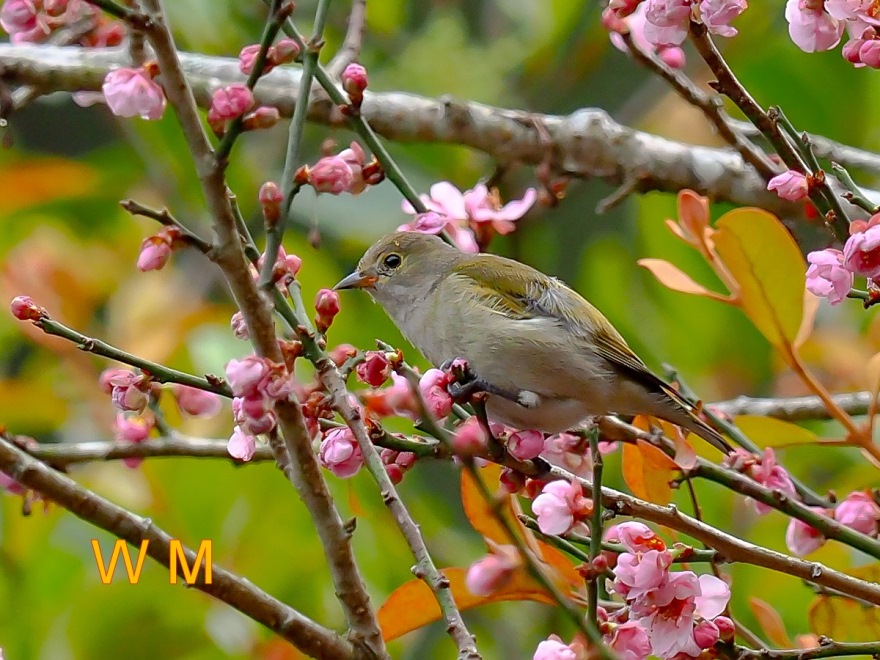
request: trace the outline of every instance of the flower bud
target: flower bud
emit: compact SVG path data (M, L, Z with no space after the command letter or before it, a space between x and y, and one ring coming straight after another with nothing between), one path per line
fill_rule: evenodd
M268 56L268 60L274 65L278 65L293 62L299 57L300 52L300 48L296 41L289 38L285 38L278 41L273 47L269 49Z
M172 246L168 239L160 234L145 238L142 243L137 262L137 268L143 272L157 270L161 270L169 261L172 251Z
M281 212L281 204L283 200L283 196L278 185L271 181L267 181L260 188L258 197L261 205L264 218L269 222L273 224L279 220Z
M29 296L17 296L11 300L10 308L13 316L17 319L23 321L29 320L32 321L37 321L43 318L47 318L48 314L46 310L40 306Z
M386 354L380 351L368 351L365 355L364 361L356 367L356 372L358 379L374 388L379 387L384 384L389 377L391 372L391 364Z
M319 159L314 166L308 169L308 182L317 192L337 195L348 191L354 181L354 174L350 165L342 158L338 156L330 156Z
M513 546L500 546L495 553L486 556L470 565L466 575L465 581L468 591L477 596L488 596L502 588L510 579L519 565L518 552Z
M471 416L457 426L452 441L452 445L456 454L467 456L471 456L482 453L486 450L488 438L481 424L476 416Z
M805 175L799 172L793 170L789 170L772 178L767 185L768 191L775 191L780 198L790 201L798 201L807 198L809 193L809 182Z
M250 109L255 103L254 97L252 91L244 84L238 82L216 90L212 95L211 105L210 108L218 118L225 120L232 120L242 115Z
M181 411L189 415L194 416L210 417L218 413L222 405L220 399L217 394L192 387L178 384L173 384L172 390Z
M736 630L734 622L729 618L725 616L719 616L712 620L719 632L719 637L721 641L730 643L734 641Z
M268 106L259 106L256 110L245 116L242 125L243 131L257 130L271 128L279 122L280 118L280 112L276 107Z
M344 70L341 76L342 87L348 95L353 105L356 107L360 106L363 98L363 93L366 89L368 85L367 71L362 65L355 63L350 63Z
M317 312L316 323L319 332L325 333L332 323L334 318L340 312L340 302L338 293L329 289L321 289L318 293L315 300L315 308Z
M261 47L259 44L253 44L246 46L240 51L239 58L239 68L242 73L246 75L250 75L255 65L257 57ZM267 73L273 66L268 60L262 73Z
M235 337L246 341L249 337L249 332L242 313L239 310L232 315L230 323Z
M507 448L511 455L520 460L528 460L536 458L544 449L544 434L536 430L528 430L524 431L518 431L510 435L507 444Z
M339 478L349 478L355 475L363 464L363 459L360 448L350 429L346 428L334 428L326 431L320 445L319 456L321 464Z

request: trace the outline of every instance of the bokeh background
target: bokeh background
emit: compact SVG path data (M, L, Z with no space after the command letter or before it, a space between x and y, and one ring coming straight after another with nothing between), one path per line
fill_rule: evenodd
M79 108L64 94L41 99L11 118L11 148L0 151L0 290L5 298L27 293L69 325L145 357L198 373L222 373L226 360L250 352L228 328L233 308L218 271L199 254L181 251L163 271L142 274L134 267L141 240L157 228L148 220L128 216L117 203L130 196L148 205L167 206L190 227L206 232L209 220L173 113L158 122L116 119L104 107ZM369 3L363 62L370 72L371 88L470 99L499 106L562 114L587 106L601 107L622 123L686 142L719 144L702 117L609 43L596 4L569 0L409 0ZM699 281L720 286L698 255L672 237L662 222L675 214L675 197L658 193L632 197L602 217L594 206L613 190L601 181L574 181L558 208L532 210L513 235L495 241L491 248L565 279L603 310L651 366L672 363L707 400L802 392L741 312L664 289L635 262L642 257L668 258ZM121 575L107 587L99 579L89 539L98 538L107 554L113 539L54 506L23 517L20 498L0 495L0 644L8 660L88 658L294 658L296 653L253 622L196 591L169 584L165 568L147 562L139 585L131 586ZM133 470L118 462L75 467L73 478L191 543L213 539L214 559L322 623L341 629L343 624L315 532L289 484L271 464L236 466L224 460L154 459ZM806 56L788 40L780 2L757 3L736 22L742 34L723 45L735 72L762 104L780 104L798 127L865 148L876 147L879 135L870 113L880 94L875 72L852 69L836 52ZM96 384L107 362L0 315L0 424L46 443L109 439L115 412ZM284 246L305 261L300 276L307 300L349 271L366 245L404 221L397 190L387 182L355 198L300 194ZM466 566L486 551L481 539L466 523L458 497L458 474L452 465L422 460L399 487L440 566ZM409 578L412 560L367 474L346 482L328 476L344 516L358 516L355 549L376 605ZM832 310L824 303L805 353L818 374L837 391L863 388L863 363L880 348L880 326L855 303ZM230 57L260 35L265 11L260 1L180 0L165 4L182 49ZM547 605L505 602L465 613L487 658L526 658L551 631L570 638L570 626ZM240 139L228 177L255 234L262 234L255 192L263 181L280 177L287 129L285 124ZM463 147L388 144L419 191L446 179L466 190L491 174L494 162ZM757 626L748 601L755 595L777 607L790 634L808 632L807 606L814 594L795 579L735 565L733 612L748 625ZM876 484L876 474L853 449L797 448L780 452L787 467L817 490L847 491ZM697 485L706 518L723 529L772 548L784 550L784 518L776 512L760 519L736 497L712 485ZM369 348L378 337L404 348L410 361L424 363L365 295L350 293L328 339ZM440 623L391 643L394 658L450 658L455 653ZM230 408L207 422L182 421L169 406L169 419L187 433L223 438L232 427ZM332 3L325 58L344 36L348 2ZM535 181L532 170L520 167L502 178L502 194L514 198ZM814 558L842 568L860 566L862 559L830 544ZM310 126L304 152L316 159L329 130ZM308 34L315 0L300 0L294 17ZM690 51L687 72L702 82L707 74ZM606 473L611 484L622 488L617 456ZM313 224L320 228L321 248L312 248L305 237ZM342 146L353 138L347 131L331 134ZM817 433L834 436L834 426L813 426ZM730 209L718 203L712 216Z

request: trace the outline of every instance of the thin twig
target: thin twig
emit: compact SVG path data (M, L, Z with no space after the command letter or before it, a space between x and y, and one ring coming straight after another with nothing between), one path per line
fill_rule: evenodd
M130 214L151 218L164 226L169 226L177 228L181 233L184 241L190 244L204 254L209 254L212 248L211 243L202 238L186 227L171 214L167 208L157 210L143 205L133 199L121 200L119 205Z
M603 507L600 499L594 498L592 504L593 508L590 526L590 533L591 539L589 547L591 561L595 560L601 553L601 549L603 534ZM603 471L603 459L599 449L599 430L597 426L588 431L590 454L592 461L592 481L595 493L601 491ZM588 609L587 616L590 623L598 629L599 624L598 617L598 608L600 577L593 568L590 573L590 577L587 583L588 595Z
M855 182L845 167L835 162L831 162L831 166L837 177L848 192L843 193L842 197L851 203L860 207L872 215L878 212L880 207L866 197L859 186Z
M742 647L737 647L737 660L811 660L821 658L828 658L859 655L877 657L880 653L880 642L876 641L870 642L838 642L825 638L820 638L820 646L801 649L761 649L753 650Z
M158 527L149 519L138 516L90 491L26 453L4 438L0 437L0 470L22 484L70 511L83 520L120 538L139 549L146 542L145 554L167 567L175 553L171 543L173 537ZM216 565L211 564L212 580L208 583L205 576L206 567L198 571L197 578L191 586L229 605L278 634L305 653L320 658L354 658L352 646L332 631L321 626L255 586L247 580ZM199 558L191 548L184 548L183 552L189 565L195 566Z
M359 57L363 43L366 23L366 0L352 0L352 7L349 15L347 29L342 45L326 67L328 75L333 79L338 78L347 65L353 62Z
M740 415L765 416L792 422L833 419L824 402L817 396L808 396L773 398L758 398L741 396L735 399L706 404L706 408L721 414L733 417ZM873 398L872 393L867 391L831 395L836 405L849 414L855 416L865 415Z

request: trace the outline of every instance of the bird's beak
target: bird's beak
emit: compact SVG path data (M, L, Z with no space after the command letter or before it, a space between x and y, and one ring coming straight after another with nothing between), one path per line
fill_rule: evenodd
M338 290L371 287L378 279L376 276L363 274L358 271L355 271L343 279L334 286L334 290Z

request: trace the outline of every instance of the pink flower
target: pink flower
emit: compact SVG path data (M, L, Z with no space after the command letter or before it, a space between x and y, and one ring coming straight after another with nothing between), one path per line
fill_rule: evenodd
M499 546L494 552L473 563L468 569L465 580L466 587L472 594L485 597L497 591L505 585L520 564L517 550L512 546Z
M107 74L102 85L102 89L107 105L115 115L125 117L139 116L144 119L151 120L157 120L161 118L165 110L166 102L164 91L153 79L157 68L148 64L138 69L124 68L115 69Z
M733 621L729 618L725 616L719 616L713 619L713 622L719 632L719 637L722 641L729 642L733 642L736 634L736 627Z
M239 311L233 314L230 321L231 327L236 338L247 340L249 337L249 332L242 313Z
M844 255L840 250L828 248L824 250L809 252L807 259L810 265L806 273L806 286L809 291L818 296L827 298L832 305L838 304L845 299L853 285L854 275L843 265Z
M560 433L546 437L544 444L544 448L540 456L552 464L564 468L576 475L586 477L590 475L592 468L592 462L586 441L578 436L567 433Z
M834 512L834 518L840 523L850 528L872 537L877 536L878 530L878 519L880 519L880 507L867 492L856 491L847 496L843 501L838 504Z
M390 376L392 369L391 364L385 352L379 351L367 351L364 357L364 361L356 366L356 372L358 379L374 388L382 386Z
M438 369L428 369L419 381L419 388L428 410L435 418L442 419L449 415L452 409L453 401L446 388L452 380L452 376Z
M672 555L667 551L650 550L643 553L622 553L617 558L617 562L613 570L615 577L614 586L615 592L629 600L643 599L648 593L658 590L669 581L669 568L672 563Z
M192 387L178 384L173 384L172 390L177 401L178 406L182 412L194 416L198 416L209 417L217 414L220 410L222 405L219 396L216 394Z
M140 443L148 439L150 433L154 426L154 421L152 417L146 417L138 415L133 415L127 416L123 413L118 413L114 426L114 432L116 440L123 443ZM139 457L129 457L122 460L128 468L135 468L143 462L143 458Z
M452 439L452 444L456 454L470 456L481 453L486 450L488 438L481 423L475 416L470 416L455 428L455 433Z
M862 41L859 47L858 54L858 60L863 64L872 68L880 68L880 40L874 39Z
M216 90L212 95L209 111L222 120L232 120L241 116L253 107L255 102L253 94L245 84L239 83L234 83Z
M319 456L321 464L339 478L350 478L358 472L363 463L363 457L359 446L350 429L346 428L333 428L325 432L320 445Z
M48 30L44 31L38 25L36 4L34 0L6 0L0 9L0 26L10 35L12 43L22 43L32 41L40 41L48 34Z
M849 237L844 246L843 255L843 264L846 269L856 274L872 278L880 278L880 225L869 226L864 232L858 232Z
M145 376L124 370L109 370L104 372L107 376L106 380L109 384L111 391L111 399L114 405L121 410L126 411L142 412L147 406L149 402L149 383Z
M655 532L646 525L642 523L634 521L628 521L619 524L613 527L616 539L631 553L642 553L654 550L662 551L666 549L666 544Z
M467 218L476 223L490 223L496 232L503 235L510 233L515 229L514 221L521 219L533 205L537 198L537 191L533 188L528 188L521 200L513 200L502 206L498 197L497 193L490 193L484 184L478 184L474 189L466 192L463 197Z
M346 66L341 75L341 81L342 87L348 95L354 105L360 105L363 98L363 93L366 89L368 85L368 78L366 69L362 65L355 63L351 63Z
M645 660L651 653L651 644L646 630L637 621L629 621L615 626L609 638L607 635L605 640L608 645L616 654L619 660Z
M682 68L685 63L685 53L679 46L657 45L648 40L645 34L646 23L645 11L648 5L644 2L640 2L634 12L621 19L607 20L607 10L603 14L603 21L609 31L609 36L612 43L617 49L623 52L628 52L628 48L619 31L628 29L635 43L639 49L647 52L653 51L669 66L673 68Z
M729 24L748 7L747 0L702 0L699 7L700 11L700 19L710 32L726 37L731 37L737 35L737 30Z
M793 42L804 52L813 52L830 50L838 44L844 28L843 24L834 18L822 8L821 2L816 8L817 3L806 0L787 0L785 11L785 17L789 24L789 34Z
M701 616L707 619L713 619L721 614L725 609L730 599L731 592L729 586L722 580L713 575L705 574L698 577L700 591L695 600L697 611Z
M706 649L714 647L719 640L720 635L718 627L711 621L703 620L694 627L693 635L695 643L702 649Z
M540 642L533 656L533 660L577 660L577 654L570 646L565 644L556 635L550 638Z
M688 31L692 8L690 0L646 0L644 35L650 43L659 46L678 46L685 40Z
M299 256L292 254L288 255L283 246L279 246L272 274L273 279L279 287L283 288L291 285L294 281L303 264L302 260ZM262 270L266 256L263 252L257 262L256 269L253 273L256 282L258 278L258 272Z
M324 157L318 160L316 164L308 169L308 183L319 193L326 193L337 195L347 191L354 181L354 175L351 167L340 155Z
M769 447L764 450L763 459L751 466L749 470L750 476L756 481L772 491L778 491L792 497L796 497L794 486L786 470L776 463L774 450ZM754 501L755 510L760 516L770 512L773 508L761 502Z
M786 544L789 550L794 554L798 556L805 556L813 552L824 545L826 538L817 530L803 521L793 518L789 522L786 533ZM824 510L817 507L810 507L814 512L825 514Z
M243 432L254 436L270 432L275 426L277 422L272 402L259 395L252 395L248 397L234 397L232 401L233 419Z
M26 488L3 472L0 472L0 490L4 490L13 495L20 495L26 493ZM0 656L0 660L2 660L2 656Z
M227 451L229 455L238 460L246 462L253 458L256 448L256 437L245 433L240 427L236 426L227 444Z
M258 54L261 48L260 44L253 44L245 46L240 52L239 57L239 70L246 75L250 75L255 65ZM263 73L268 73L273 67L273 63L267 61L263 69Z
M16 296L10 303L11 314L17 319L23 321L29 320L36 321L46 316L48 311L36 304L32 298L28 296Z
M269 373L269 367L266 360L255 355L251 355L239 360L233 359L228 362L225 369L228 382L235 396L244 396L255 391L257 387Z
M544 448L544 434L536 430L527 430L512 433L508 438L506 446L511 455L520 460L528 460L533 459L540 455Z
M577 520L587 517L592 512L592 502L583 496L583 492L579 482L569 482L558 480L549 483L544 486L540 495L536 497L532 504L532 510L537 518L539 529L545 534L559 535L569 531Z
M809 193L809 184L805 175L792 169L781 174L775 176L767 183L767 190L776 192L780 198L790 201L799 201L807 198Z
M137 262L137 268L143 272L157 270L161 270L169 261L172 251L172 244L165 236L159 234L148 237L143 241Z

